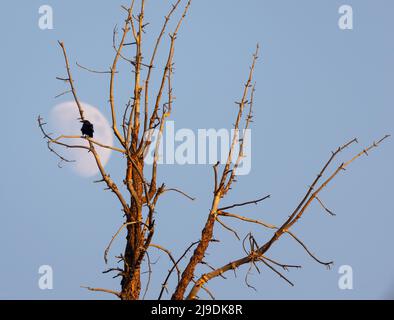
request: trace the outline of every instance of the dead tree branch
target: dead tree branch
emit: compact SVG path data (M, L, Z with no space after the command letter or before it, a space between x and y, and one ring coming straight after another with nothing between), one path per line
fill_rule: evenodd
M185 291L193 278L196 266L203 260L206 251L213 236L213 232L215 223L217 221L218 209L221 199L226 195L234 179L233 176L234 168L229 179L228 176L237 141L237 134L235 134L231 144L227 160L218 186L216 186L217 182L215 184L214 196L211 208L203 230L202 229L201 239L182 275L182 279L178 284L172 296L172 299L177 300L183 299ZM247 99L250 90L257 57L258 59L259 46L257 45L256 50L253 56L252 63L241 101L239 107L235 126L235 130L239 130L239 126L241 121ZM244 144L242 143L239 149L238 158L236 164L243 155ZM246 120L247 125L250 120ZM249 107L252 108L252 102Z
M115 295L119 298L120 297L120 293L112 290L100 288L94 288L83 286L80 287L86 289L87 289L87 290L95 292L102 292L111 294Z
M368 154L370 150L379 146L390 135L386 135L381 139L360 152L348 161L343 163L314 191L315 187L325 172L328 167L339 153L358 140L354 139L335 150L317 177L296 209L277 231L275 233L271 239L262 246L248 255L235 261L229 263L207 274L203 274L191 290L187 298L190 299L194 299L200 288L212 279L230 270L234 270L242 265L261 257L271 248L272 244L278 240L283 234L288 232L291 227L298 221L312 202L318 195L337 175L341 171L342 171L353 162L364 154ZM293 286L291 282L266 262L268 261L261 261L281 277ZM325 263L318 260L317 261L325 265L330 265L331 263Z

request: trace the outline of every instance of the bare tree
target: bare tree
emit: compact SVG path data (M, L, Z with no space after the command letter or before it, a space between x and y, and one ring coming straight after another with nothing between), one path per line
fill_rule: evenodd
M174 271L178 276L176 286L172 294L172 299L196 299L200 288L213 297L206 285L210 280L246 264L258 270L258 262L266 266L290 284L293 285L278 269L300 268L300 266L283 264L272 259L267 256L269 250L274 243L286 234L299 243L315 261L330 268L331 262L324 262L315 257L307 247L290 229L302 216L315 199L324 210L333 215L319 198L320 193L339 173L343 171L355 160L379 145L388 135L364 149L349 160L340 164L330 176L325 174L341 151L357 142L355 138L334 151L296 208L281 226L277 226L234 213L232 209L241 208L267 200L269 196L221 208L221 201L226 197L236 181L237 169L244 156L245 133L242 129L248 129L252 122L253 106L255 87L253 77L259 50L257 46L238 106L234 127L236 133L232 139L227 159L220 168L220 162L213 166L214 180L212 205L204 227L201 232L201 238L187 248L180 258L175 259L170 250L152 242L155 234L155 209L160 197L166 192L175 191L192 200L194 199L181 190L170 188L157 182L160 139L158 138L154 147L154 161L150 168L143 165L147 150L151 147L153 130L159 131L159 136L163 133L165 122L171 114L174 99L172 85L175 45L178 33L191 5L191 0L186 1L174 29L169 35L169 48L166 61L161 71L155 64L155 59L172 17L182 4L182 0L177 0L167 14L152 51L149 61L144 62L142 50L143 38L147 24L144 18L145 8L145 0L141 0L137 9L134 0L129 7L122 7L126 12L126 17L118 40L116 27L113 34L113 46L115 54L110 71L98 71L79 65L83 69L95 73L109 73L109 100L113 133L120 147L108 146L87 136L73 136L59 135L56 139L46 132L44 120L38 116L38 124L46 140L48 148L62 161L71 162L58 151L56 147L83 149L91 154L101 175L101 181L115 195L124 213L125 220L123 224L112 238L104 254L105 263L112 243L123 229L127 232L126 243L124 253L118 257L123 267L111 268L105 272L114 272L121 277L121 291L116 291L99 288L86 288L92 291L100 291L114 294L121 299L128 300L141 299L141 287L142 263L146 260L150 275L152 265L149 256L150 247L160 250L170 258L172 266L163 282L159 298L160 300ZM244 256L215 269L204 260L207 250L214 239L214 228L217 222L240 239L238 232L223 222L225 218L256 224L274 231L273 236L263 245L259 245L253 234L248 234L243 240ZM115 104L115 79L118 72L118 63L122 59L132 65L134 77L133 97L122 112L123 116L118 125L118 115L119 109ZM127 187L126 195L105 169L97 151L97 146L113 150L125 160L125 175L122 183ZM86 120L83 107L79 99L72 74L66 48L63 42L59 42L65 61L67 76L59 79L69 84L69 90L60 95L71 93L76 103L81 121ZM150 81L153 70L160 72L159 84L154 100L150 101ZM208 265L212 271L197 278L196 267L202 264ZM132 45L136 53L132 59L125 56L124 48ZM193 253L182 272L180 263L194 247ZM85 141L89 144L68 142L77 140ZM248 286L252 287L245 276L245 281ZM150 276L146 285L150 284Z

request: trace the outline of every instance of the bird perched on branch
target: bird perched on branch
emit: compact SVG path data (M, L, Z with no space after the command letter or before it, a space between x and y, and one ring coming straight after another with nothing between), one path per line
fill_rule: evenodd
M93 124L88 121L89 120L85 120L80 122L83 123L81 130L81 131L84 136L89 136L87 137L93 138L94 129Z

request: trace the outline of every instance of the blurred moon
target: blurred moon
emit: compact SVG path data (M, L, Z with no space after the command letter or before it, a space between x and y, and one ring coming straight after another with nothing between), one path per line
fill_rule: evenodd
M69 101L54 106L51 111L49 123L53 133L53 138L62 135L82 136L81 130L82 124L79 119L80 117L76 103ZM99 173L95 160L92 154L85 149L77 149L57 148L57 150L69 160L74 160L77 162L69 164L78 175L85 177L90 177ZM94 126L94 140L109 146L113 146L113 137L111 127L104 115L96 108L85 103L81 103L84 111L85 119L90 121ZM95 145L95 146L104 167L106 165L110 157L112 150ZM88 142L82 139L65 139L63 142L76 145L84 145L88 146Z

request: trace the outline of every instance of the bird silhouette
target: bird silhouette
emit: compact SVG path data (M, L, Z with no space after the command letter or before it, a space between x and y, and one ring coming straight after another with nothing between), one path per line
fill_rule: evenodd
M93 124L88 121L89 120L85 120L80 122L83 123L81 130L81 131L84 136L89 136L87 137L93 138L94 129Z

